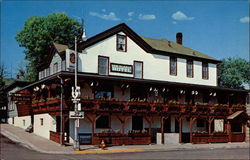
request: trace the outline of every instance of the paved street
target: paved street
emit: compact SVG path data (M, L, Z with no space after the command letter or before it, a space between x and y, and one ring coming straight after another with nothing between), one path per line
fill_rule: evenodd
M18 144L11 141L5 137L1 136L1 160L46 160L52 160L56 159L65 160L91 159L249 159L249 149L220 149L212 150L214 149L204 150L182 151L155 152L146 152L128 153L124 153L102 154L88 154L76 155L64 154L66 155L58 154L45 154L33 151L21 146Z

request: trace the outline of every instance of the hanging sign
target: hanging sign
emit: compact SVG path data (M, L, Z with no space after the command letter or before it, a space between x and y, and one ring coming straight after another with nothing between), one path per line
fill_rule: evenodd
M80 112L76 113L75 111L70 111L69 114L69 118L72 119L78 119L76 118L80 119L84 119L84 112Z
M111 72L116 72L123 73L132 74L133 72L133 66L131 65L127 65L114 63L110 63Z
M75 67L75 55L74 51L68 50L66 50L66 69L69 71L74 71Z

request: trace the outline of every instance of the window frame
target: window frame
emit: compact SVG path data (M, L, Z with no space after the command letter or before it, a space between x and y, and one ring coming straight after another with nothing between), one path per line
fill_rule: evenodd
M58 62L57 62L53 64L53 74L58 72L59 68L58 70Z
M202 79L208 80L209 78L209 64L206 62L202 62ZM206 72L204 72L204 68L207 68Z
M98 56L98 74L101 75L109 75L109 73L110 67L108 66L110 66L109 57L105 56ZM106 58L107 60L107 74L100 74L100 58Z
M116 50L119 51L123 52L127 52L127 36L125 35L117 34L116 39ZM122 50L118 48L118 43L119 45L118 41L119 37L124 37L125 39L125 45L124 43L125 47L125 50Z
M134 78L141 79L143 79L143 75L144 77L143 73L144 67L143 61L134 61L133 64L134 65L133 70L133 74ZM136 71L135 69L136 65L135 64L137 63L141 63L142 65L141 70L142 68L141 73L141 77L139 78L135 77Z
M187 77L192 78L194 77L194 64L193 60L189 59L187 59L186 64L186 69ZM188 71L189 69L189 65L191 65L191 75L187 74L190 73ZM192 63L189 63L190 62Z
M177 57L170 56L169 65L169 74L175 76L177 76ZM171 70L172 70L171 67L171 63L174 58L175 66L175 73L172 73Z

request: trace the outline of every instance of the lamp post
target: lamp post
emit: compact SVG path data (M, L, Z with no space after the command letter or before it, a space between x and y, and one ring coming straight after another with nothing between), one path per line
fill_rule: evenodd
M78 61L77 44L77 37L75 37L75 85L74 89L72 86L72 92L73 102L75 105L74 107L75 115L79 115L78 106L79 103L80 89L77 85L77 77L78 65ZM77 118L75 119L75 123L74 125L75 129L74 146L73 145L74 150L79 150L80 148L78 137L79 120L79 118Z

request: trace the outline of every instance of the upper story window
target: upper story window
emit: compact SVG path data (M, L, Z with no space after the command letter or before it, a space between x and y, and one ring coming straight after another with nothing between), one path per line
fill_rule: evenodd
M56 73L58 70L58 63L54 63L53 68L53 73Z
M175 57L170 57L170 75L177 75L177 58Z
M98 59L98 73L102 75L108 75L109 71L109 66L108 68L109 64L109 58L107 57L99 56Z
M50 68L47 68L46 71L46 76L49 76L50 74Z
M138 61L134 61L134 78L141 78L142 80L143 76L143 62Z
M193 60L187 60L187 77L191 77L192 79L193 75Z
M119 35L118 33L117 38L117 51L122 51L126 52L127 50L127 39L125 35Z
M208 63L203 62L202 65L202 79L209 79L209 73L208 75L209 72L208 67Z

